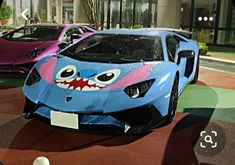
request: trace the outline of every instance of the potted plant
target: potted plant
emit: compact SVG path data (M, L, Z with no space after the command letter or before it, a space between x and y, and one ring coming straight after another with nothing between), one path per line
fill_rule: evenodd
M200 55L206 55L208 51L208 47L206 43L202 42L198 42L198 43L200 50Z
M204 29L202 30L196 31L193 35L193 39L196 40L200 48L200 55L206 55L208 51L208 47L206 43L207 42L211 41L210 40L210 30Z
M7 24L10 17L12 13L12 10L11 10L10 6L7 5L5 1L0 8L0 20L2 25L6 25Z

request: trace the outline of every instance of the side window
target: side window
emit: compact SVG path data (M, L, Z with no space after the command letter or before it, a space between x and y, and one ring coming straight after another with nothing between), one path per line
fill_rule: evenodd
M77 34L82 35L84 33L82 29L80 27L78 28L74 28L73 34Z
M174 37L177 41L178 43L183 42L188 42L186 40L179 36L175 35L174 36Z
M22 29L18 31L13 34L12 37L13 39L22 37L23 36L28 33L23 29Z
M82 26L81 28L83 32L93 32L91 30L87 29L87 28Z
M153 51L154 59L160 60L158 61L163 61L164 60L163 53L162 45L160 37L159 39L155 39L153 50L154 52Z
M170 61L174 62L176 55L176 51L178 46L178 42L177 41L174 37L170 36L166 38L166 43L168 54L169 61Z
M70 30L67 30L62 40L64 42L65 42L69 43L71 40L71 36L73 32L73 29L68 29Z
M33 35L37 29L38 28L30 27L32 28L27 28L19 30L13 33L11 37L13 38L11 39L21 38L19 37L26 36Z
M80 28L72 28L68 30L65 34L62 40L64 41L62 42L67 42L68 44L71 40L71 36L74 34L81 34L82 36L83 32Z

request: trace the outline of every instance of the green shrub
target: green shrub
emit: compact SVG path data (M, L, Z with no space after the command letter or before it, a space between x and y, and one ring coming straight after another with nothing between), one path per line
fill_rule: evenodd
M206 55L209 49L206 43L202 42L198 42L198 43L200 50L200 54L202 55Z
M9 19L12 13L12 11L10 7L11 6L9 6L4 2L0 8L0 20L7 19Z
M11 30L13 30L17 28L17 26L13 24L9 25L8 26L7 24L6 29Z
M206 42L206 43L210 42L211 39L210 34L211 33L210 30L206 29L201 29L203 30L197 30L193 31L193 39L199 42Z

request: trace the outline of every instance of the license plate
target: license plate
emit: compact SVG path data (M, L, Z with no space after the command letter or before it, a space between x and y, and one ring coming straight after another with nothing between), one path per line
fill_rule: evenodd
M55 111L51 111L50 113L51 117L51 125L56 126L68 128L75 129L79 129L79 118L78 114L67 113Z

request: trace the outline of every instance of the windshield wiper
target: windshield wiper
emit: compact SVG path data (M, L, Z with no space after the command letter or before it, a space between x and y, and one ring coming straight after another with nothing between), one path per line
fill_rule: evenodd
M106 63L111 62L109 60L105 59L100 59L92 57L86 56L87 57L81 56L67 56L69 57L80 61L84 61L99 62L104 62Z
M105 59L101 59L103 60L110 63L132 63L137 62L141 62L144 60L134 59L120 58L119 59L111 58L103 58Z
M121 58L122 61L129 62L143 62L143 59L135 59L125 58Z
M91 58L88 57L90 56L85 57L81 56L69 56L69 57L77 60L86 61L97 61L97 59Z
M87 55L85 56L81 55L79 56L77 55L61 54L67 56L74 59L84 61L94 61L98 62L113 63L132 63L137 62L141 62L145 61L141 59L137 59L123 58L125 57L121 58L109 58L105 57L91 56Z

